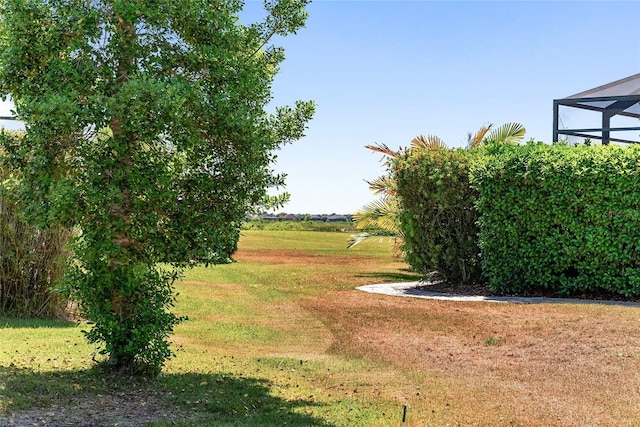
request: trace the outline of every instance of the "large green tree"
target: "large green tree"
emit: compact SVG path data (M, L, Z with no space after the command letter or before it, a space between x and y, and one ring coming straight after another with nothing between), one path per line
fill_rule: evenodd
M80 230L72 246L74 257L68 277L69 290L93 325L87 335L90 342L103 344L111 367L139 372L157 372L171 354L167 339L179 318L169 311L174 301L173 282L182 268L194 263L225 263L236 249L241 223L249 209L264 202L269 187L282 185L283 179L270 169L278 147L301 137L314 109L313 102L302 102L267 113L272 81L284 56L282 48L273 46L271 38L294 33L305 24L307 0L266 0L264 21L243 26L238 17L244 2L237 0L1 0L0 91L13 99L18 117L26 123L26 134L21 142L7 134L1 138L8 159L23 170L19 191L30 219L44 225L58 223Z

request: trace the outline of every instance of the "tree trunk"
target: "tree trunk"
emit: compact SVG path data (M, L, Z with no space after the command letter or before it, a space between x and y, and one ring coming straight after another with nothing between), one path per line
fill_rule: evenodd
M116 278L111 294L111 303L114 316L126 332L111 342L113 349L110 354L110 363L118 369L131 369L134 362L135 353L130 354L125 349L132 336L131 325L131 317L135 315L130 293L117 279L122 273L127 274L130 266L130 254L136 243L129 235L128 229L133 211L131 199L131 191L128 187L127 178L131 175L133 135L123 129L123 122L125 118L120 115L112 115L109 126L111 130L113 140L120 142L119 146L125 146L125 150L117 152L116 167L122 169L117 182L120 192L120 200L111 202L109 213L112 218L111 224L119 224L119 229L115 230L112 242L120 248L119 254L111 254L110 263L113 277ZM128 47L118 61L114 92L116 96L120 88L130 80L130 75L135 69L134 47L137 43L137 36L134 24L118 16L114 36L118 36L122 44Z

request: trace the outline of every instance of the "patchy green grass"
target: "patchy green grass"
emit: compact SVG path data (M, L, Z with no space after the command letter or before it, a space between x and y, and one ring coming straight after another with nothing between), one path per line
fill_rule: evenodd
M92 349L85 343L81 330L86 327L77 323L53 320L40 320L6 319L0 318L0 334L2 346L0 348L0 366L6 366L22 368L32 368L43 371L54 371L61 368L80 368L88 366L87 356L91 355Z
M89 326L72 322L0 319L0 410L15 417L26 414L28 422L39 423L43 413L55 413L55 408L78 407L79 401L94 402L77 411L92 419L108 401L138 421L146 416L144 411L130 407L121 399L142 399L158 413L151 425L257 425L385 425L397 404L386 398L374 403L361 400L358 388L373 381L380 369L362 358L327 354L333 339L322 321L300 306L298 302L328 290L352 289L355 284L368 284L377 273L376 281L384 280L384 274L404 274L405 265L392 257L389 242L383 239L360 245L357 249L346 251L347 234L298 231L243 231L238 261L229 265L193 268L176 287L179 294L176 312L189 315L189 320L178 326L172 338L177 357L169 361L161 378L151 381L106 377L94 369L92 359L101 357L85 342L81 331ZM68 412L53 420L75 419ZM344 269L357 276L356 281L344 276ZM121 414L120 425L126 425L126 414Z
M175 310L190 317L177 327L172 339L177 356L168 362L161 377L149 381L108 377L92 368L94 348L85 344L81 331L87 325L56 321L0 320L0 425L10 425L7 420L27 425L82 424L132 426L225 426L229 425L364 426L400 425L403 405L408 405L407 426L483 425L500 426L551 425L555 426L636 425L640 400L640 340L640 308L617 305L554 304L529 305L473 303L410 299L368 294L354 290L357 285L417 279L392 254L392 242L387 239L373 240L346 251L348 235L339 233L244 231L235 264L194 269L176 286L180 294Z

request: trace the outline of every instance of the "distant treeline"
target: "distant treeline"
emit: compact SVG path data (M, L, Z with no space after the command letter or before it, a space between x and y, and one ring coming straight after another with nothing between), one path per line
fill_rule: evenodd
M352 215L350 214L345 215L339 214L321 214L323 215L315 214L294 214L280 213L278 214L266 214L252 215L248 216L248 220L280 221L308 221L331 222L352 222Z
M306 220L302 219L296 220L290 220L286 219L276 220L271 219L267 220L259 218L252 218L245 221L242 228L246 230L259 230L282 231L313 231L336 232L356 232L352 221L336 221Z

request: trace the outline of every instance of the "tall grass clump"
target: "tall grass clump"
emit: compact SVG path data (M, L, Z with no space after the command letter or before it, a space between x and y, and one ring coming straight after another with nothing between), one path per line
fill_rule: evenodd
M0 164L0 315L14 317L59 317L63 315L68 303L67 299L52 289L63 273L65 253L64 246L70 234L69 230L58 227L43 229L29 224L21 215L19 202L13 194L11 184L19 178L14 170L6 164ZM21 133L14 132L9 135L4 135L17 139L21 138Z

